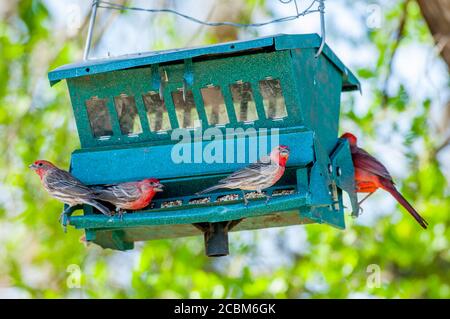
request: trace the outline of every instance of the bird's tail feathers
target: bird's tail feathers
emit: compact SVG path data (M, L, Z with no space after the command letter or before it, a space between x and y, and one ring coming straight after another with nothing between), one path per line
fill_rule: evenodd
M93 190L94 198L98 200L104 201L108 201L108 202L113 199L114 199L114 197L111 191L108 191L107 189L99 187L94 187Z
M96 208L102 213L107 216L111 216L111 212L107 207L95 200L91 200L86 202L86 204L88 204Z
M199 195L211 192L211 191L219 189L223 187L223 185L219 184L217 185L215 185L211 187L205 189L201 191L196 193L196 195Z
M384 186L383 188L387 191L403 206L414 218L421 226L422 228L427 229L428 225L428 223L412 206L395 187L394 185L383 185Z

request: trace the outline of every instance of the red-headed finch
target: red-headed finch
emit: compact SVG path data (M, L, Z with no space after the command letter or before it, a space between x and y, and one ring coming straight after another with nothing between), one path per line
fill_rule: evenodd
M425 230L428 224L424 218L418 214L418 213L396 188L391 175L383 164L363 149L357 146L357 137L350 133L345 133L340 137L347 139L349 143L353 161L355 172L356 191L369 194L359 203L361 203L379 188L383 189L391 194L416 220Z
M138 210L147 207L157 192L162 192L164 187L156 178L150 178L139 181L98 186L93 188L96 198L100 200L110 202L116 206L121 216L123 210Z
M57 167L49 161L41 160L37 160L28 167L37 173L45 190L53 197L70 206L64 210L62 214L66 214L71 207L81 204L87 204L94 207L107 216L111 216L110 210L99 202L95 200L95 195L90 187L84 184L68 172Z
M282 145L273 148L269 156L264 156L255 163L233 173L227 177L219 181L217 185L208 188L196 194L202 194L210 192L217 189L227 188L230 189L238 189L242 190L245 204L248 203L243 190L251 190L260 193L265 189L271 187L284 175L286 163L289 157L290 151L288 147ZM268 201L270 197L266 196Z

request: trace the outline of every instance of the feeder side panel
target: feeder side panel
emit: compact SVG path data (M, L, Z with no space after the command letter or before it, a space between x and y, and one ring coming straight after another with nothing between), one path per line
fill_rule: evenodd
M134 69L123 70L69 79L73 108L76 113L76 117L82 148L94 148L99 146L116 145L141 142L147 141L151 139L159 140L168 138L161 136L155 136L151 135L142 96L151 90L151 72L150 68L138 68ZM124 96L133 100L136 112L135 117L138 121L141 131L137 134L129 134L122 132L121 122L119 116L116 99ZM99 113L98 109L93 110L90 115L88 103L94 99L100 101L104 101L104 118L101 124L107 129L97 135L93 127L89 115L94 116Z
M82 148L92 146L91 143L92 138L91 135L91 129L89 123L87 111L84 102L80 96L81 92L77 84L81 81L77 78L70 78L72 79L67 79L67 83L74 115L80 142Z
M303 125L302 112L299 106L299 99L293 79L292 61L289 50L195 61L189 70L193 79L187 90L195 104L195 113L201 121L203 130L214 125L224 132L228 128L248 127L264 128L298 127ZM166 78L163 87L163 94L170 125L169 131L155 132L150 130L151 124L143 100L145 94L153 93L159 95L152 86L152 70L151 66L116 71L69 79L71 96L82 148L94 148L106 146L133 144L145 142L150 146L163 143L170 144L170 130L182 126L176 112L174 94L182 95L184 78L186 74L186 66L183 62L167 65L160 65L156 70ZM258 116L255 120L247 123L237 121L230 89L235 83L248 83L251 87ZM222 125L217 126L208 122L202 91L212 86L219 89L224 99L227 121ZM120 112L116 100L123 97L131 98L136 109L135 117L138 121L141 130L134 135L123 131ZM267 101L260 85L264 82L278 82L281 99L277 103L286 109L286 115L272 119L267 113ZM96 126L92 124L92 116L96 122ZM94 107L90 109L90 102Z
M329 154L333 149L337 139L339 120L340 98L342 83L342 79L341 75L334 65L322 54L317 58L314 57L315 53L315 49L297 49L292 51L294 57L293 61L298 75L296 82L301 101L304 106L303 111L304 111L305 125L314 130L322 145Z

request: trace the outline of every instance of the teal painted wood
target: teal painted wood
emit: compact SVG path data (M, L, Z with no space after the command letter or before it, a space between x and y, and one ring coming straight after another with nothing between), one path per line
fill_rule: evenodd
M63 66L51 71L48 76L52 85L63 79L67 79L77 77L143 66L147 65L165 63L192 58L207 57L211 55L221 55L240 53L251 50L274 47L275 50L298 49L312 48L316 49L320 46L321 38L316 34L289 35L282 34L278 35L249 40L224 43L202 47L177 49L134 54L126 55L114 58L90 60ZM326 44L323 53L339 68L340 68L345 79L343 89L348 90L358 89L360 85L355 76L348 70Z
M231 123L236 123L238 122L237 115L235 112L235 111L232 98L231 90L227 89L223 90L222 91L223 95L226 106L226 110L228 115L229 121Z
M264 199L251 201L247 206L242 205L241 202L217 206L201 206L183 207L183 210L175 209L151 210L135 213L125 214L122 221L117 217L109 217L97 214L86 216L75 216L71 217L71 224L78 228L112 229L118 228L123 229L133 227L155 225L182 224L189 224L203 222L216 222L256 217L276 212L280 212L294 210L301 206L306 206L311 202L307 194L296 194L274 197L266 204Z
M60 67L49 73L49 79L52 84L64 79L83 76L142 66L145 65L165 63L208 55L231 53L273 46L273 37L266 37L245 41L238 41L234 42L217 44L203 47L175 49L160 51L155 51L144 53L131 54L113 58L90 60L67 65Z
M338 71L326 58L321 55L317 58L314 57L315 50L292 50L294 71L298 75L295 79L296 92L299 96L301 108L304 120L304 125L312 129L318 136L318 140L329 154L335 146L338 130L340 103L340 98L342 81Z
M222 158L224 163L174 163L172 159L173 144L121 148L99 149L84 149L73 152L70 170L75 176L88 185L114 183L141 179L151 177L157 177L164 183L176 181L180 179L217 174L226 174L239 169L251 162L247 151L244 163L237 163L240 145L260 145L260 139L256 136L247 136L243 133L241 137L229 136L222 140L223 150L233 150L234 158L234 163L226 163L226 153ZM291 153L287 167L304 167L314 160L313 147L313 133L309 131L290 132L282 132L279 136L280 143L291 146ZM211 141L193 142L189 148L194 155L194 149L200 148L204 149ZM265 148L269 151L270 134ZM195 185L199 192L201 185ZM187 190L193 192L194 188Z
M294 74L292 70L292 59L288 50L277 52L231 57L226 59L203 61L195 63L192 89L204 130L210 126L203 111L200 90L211 84L218 86L229 95L230 85L240 81L252 83L253 93L257 107L259 120L254 121L253 127L262 127L266 128L279 127L289 127L302 125L302 113L298 108L300 102L294 86ZM155 142L170 139L170 135L157 133L148 131L148 126L143 125L143 133L132 137L121 134L118 126L117 115L113 107L108 104L113 126L114 134L107 139L99 139L93 136L89 124L88 115L86 111L86 101L93 97L107 99L108 103L113 103L113 99L121 94L133 95L136 100L141 100L143 95L152 90L152 79L151 67L117 71L84 77L68 79L68 82L81 144L82 148L111 145L122 145L126 143ZM259 82L269 76L280 80L286 105L288 116L281 121L276 121L266 118L258 88ZM164 95L172 129L180 126L177 120L171 94L183 88L184 64L175 64L163 68L167 74L169 81L164 87ZM230 122L221 129L225 131L228 127L243 127L243 122L237 122L234 114L229 117ZM226 99L227 109L233 109L232 100ZM145 113L140 102L136 104L139 112Z
M316 34L310 34L308 35L286 35L274 37L275 45L276 50L295 49L318 48L321 42L320 37ZM361 90L361 86L358 79L354 75L342 62L334 53L326 43L322 52L322 56L329 60L339 71L342 77L342 91ZM301 43L299 46L299 41Z
M191 236L198 236L202 235L201 231L191 224L173 224L168 225L145 226L135 227L131 227L124 230L123 242L129 245L136 241L140 241L167 238L173 238ZM303 224L308 224L312 222L311 220L301 217L297 211L289 211L285 212L280 212L244 219L235 227L230 231L252 230L270 227L280 227ZM120 248L111 240L113 229L99 229L97 230L86 230L96 234L94 242L102 247L116 249Z
M352 215L356 217L359 215L359 208L357 195L355 191L356 187L354 177L354 168L353 164L349 145L347 139L341 139L338 143L334 152L331 157L333 165L334 170L333 171L334 178L336 179L336 184L340 189L344 190L348 194L352 207Z

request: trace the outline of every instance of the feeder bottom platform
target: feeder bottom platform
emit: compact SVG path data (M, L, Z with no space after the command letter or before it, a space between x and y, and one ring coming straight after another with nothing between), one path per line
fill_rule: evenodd
M343 214L341 210L335 210L332 206L310 207L309 198L306 194L295 194L273 198L267 204L264 199L251 201L247 206L237 202L222 206L208 205L179 209L177 207L145 212L140 212L125 214L122 220L117 216L110 218L103 215L94 214L70 217L70 224L78 228L84 228L86 232L86 240L97 244L104 248L120 250L134 249L134 242L160 239L203 235L205 239L206 254L211 257L228 255L228 231L236 231L314 223L326 223L339 228L344 228Z

